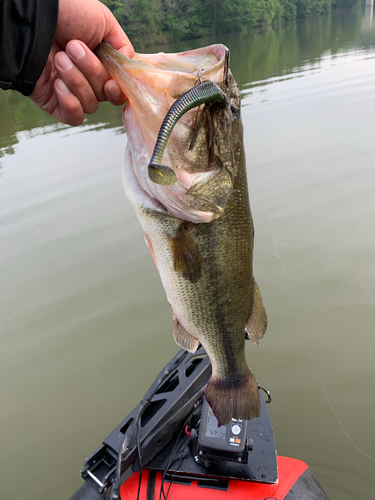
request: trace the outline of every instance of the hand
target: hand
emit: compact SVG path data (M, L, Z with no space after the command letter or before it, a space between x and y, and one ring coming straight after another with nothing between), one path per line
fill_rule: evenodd
M112 80L102 64L92 51L102 41L107 41L114 48L130 58L134 57L134 50L130 42L110 10L103 4L97 0L59 0L59 7L57 25L54 41L45 67L30 97L39 107L62 122L74 126L80 125L84 119L84 113L90 114L96 111L100 101L108 100L115 105L121 105L126 101L126 97L115 80Z

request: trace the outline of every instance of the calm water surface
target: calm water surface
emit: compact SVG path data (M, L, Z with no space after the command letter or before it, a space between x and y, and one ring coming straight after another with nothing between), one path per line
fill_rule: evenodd
M306 460L332 500L374 499L375 481L375 356L375 231L375 23L363 12L348 12L244 34L229 35L170 46L162 50L182 50L221 41L231 48L232 70L242 90L250 196L256 231L255 272L269 316L269 330L258 350L248 345L247 358L260 383L271 391L273 399L270 409L279 454ZM0 264L1 286L0 373L1 395L0 497L9 500L66 499L81 482L79 471L85 459L139 400L161 368L177 350L171 332L171 313L139 225L124 195L119 172L126 140L121 123L120 110L106 105L76 129L55 123L18 94L2 92L0 96Z

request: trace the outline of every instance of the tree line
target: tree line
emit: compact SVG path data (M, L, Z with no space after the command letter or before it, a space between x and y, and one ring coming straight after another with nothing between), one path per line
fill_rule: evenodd
M243 31L260 25L309 17L315 15L324 15L336 8L349 8L363 4L363 0L101 0L114 14L132 42L136 46L136 50L146 46L191 39L213 34Z
M226 35L224 43L231 47L231 65L232 71L241 90L244 84L263 80L290 72L308 63L315 64L327 50L335 54L354 44L362 45L364 41L361 29L362 14L359 9L347 15L347 11L340 11L334 16L322 16L315 18L311 23L309 19L301 22L292 22L284 24L275 24L269 29L244 31L230 35ZM42 111L29 99L14 91L4 91L0 90L0 111L1 115L0 126L0 179L1 177L1 156L13 154L17 147L18 139L17 131L29 130L33 133L47 133L45 127L49 125L60 126L54 118ZM95 114L86 116L86 124L92 126L95 130L101 127L115 128L121 126L121 115L116 107L103 103ZM182 42L179 50L186 50L195 45L190 42ZM241 95L252 90L247 87ZM138 51L139 45L133 40Z

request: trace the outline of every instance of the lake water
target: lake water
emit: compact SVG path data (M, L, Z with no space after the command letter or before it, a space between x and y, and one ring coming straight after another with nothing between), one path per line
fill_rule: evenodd
M232 71L242 91L250 198L255 225L255 275L262 292L269 319L269 329L259 348L247 347L247 358L261 385L272 391L270 410L279 454L302 459L309 465L332 500L374 499L375 481L375 230L375 24L370 13L351 11L240 34L233 34L171 45L161 50L183 50L222 41L231 49ZM61 125L16 93L0 92L0 323L0 374L1 396L0 497L9 500L64 500L81 484L80 469L86 457L137 403L161 368L178 351L172 337L171 313L139 225L123 193L120 171L126 139L121 123L121 110L105 104L78 129Z

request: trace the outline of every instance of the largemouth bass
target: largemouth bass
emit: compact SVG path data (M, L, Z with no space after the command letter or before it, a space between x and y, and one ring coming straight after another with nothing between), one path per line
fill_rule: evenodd
M153 257L173 312L173 333L176 343L193 353L201 342L211 360L212 374L206 389L206 397L221 425L227 425L231 418L250 419L260 415L259 393L257 383L245 360L245 336L257 345L266 331L267 319L258 287L254 279L252 262L254 232L248 195L239 90L229 68L229 51L224 45L215 45L178 54L136 54L132 60L115 51L107 44L100 44L96 53L112 77L116 79L129 99L122 115L128 138L122 175L126 194L142 226L147 244Z

